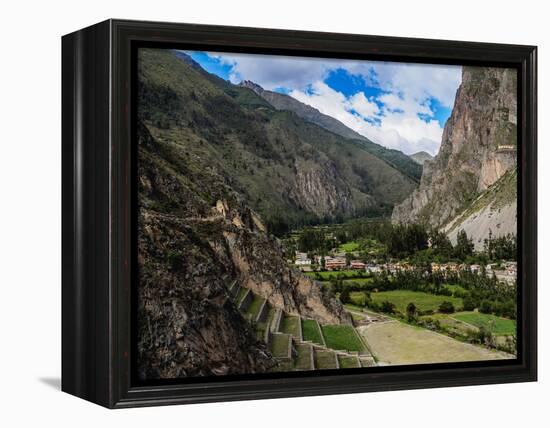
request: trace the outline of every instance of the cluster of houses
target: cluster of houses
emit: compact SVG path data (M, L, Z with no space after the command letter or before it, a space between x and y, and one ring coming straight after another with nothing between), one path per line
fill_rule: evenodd
M385 271L394 274L400 271L405 271L417 269L414 265L406 262L384 263L365 263L359 260L352 260L348 263L346 257L340 254L333 256L324 256L324 268L329 271L348 269L355 270L362 270L372 273L378 273ZM493 264L489 264L485 266L485 271L487 275L491 275L495 274L499 280L509 282L515 282L517 275L517 262L510 261L501 265ZM469 265L452 262L446 263L437 263L433 262L431 265L432 272L440 272L444 273L465 271L469 269L473 273L480 274L483 270L483 266L476 264ZM323 266L323 256L315 256L313 260L308 257L307 253L297 252L294 262L302 271L312 271L312 265Z

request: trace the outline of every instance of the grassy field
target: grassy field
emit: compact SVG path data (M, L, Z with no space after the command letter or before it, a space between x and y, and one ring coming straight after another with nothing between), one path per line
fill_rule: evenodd
M238 304L239 304L244 297L245 294L247 293L248 289L243 287L240 287L236 297L235 299L235 303Z
M365 318L365 316L358 314L354 312L351 314L353 321L363 321Z
M350 298L351 304L356 306L357 307L361 308L365 306L366 302L366 297L364 292L350 292Z
M274 334L272 337L271 347L271 351L274 357L284 358L288 357L289 335L285 334Z
M355 304L351 303L348 303L344 304L344 307L350 311L362 312L364 308ZM351 292L350 295L351 297Z
M320 330L318 324L315 320L303 319L302 324L303 340L308 341L319 344L324 344L322 339Z
M359 250L360 244L354 241L352 241L346 243L339 246L338 251L340 252L351 253L356 251Z
M407 305L411 302L415 304L417 310L424 311L431 310L436 311L441 303L445 301L449 301L453 303L455 309L459 310L463 305L462 299L453 297L436 295L427 293L404 290L395 290L393 291L388 291L375 293L371 293L371 297L374 302L379 303L385 301L389 301L395 305L398 311L405 314Z
M353 283L361 285L366 285L372 282L373 280L374 279L369 277L367 278L357 278L345 279L343 280L343 284L344 286L348 284Z
M349 279L353 279L358 280L365 275L365 272L360 270L341 270L339 271L332 271L310 272L305 272L305 275L309 276L310 278L317 279L317 277L321 277L321 281L328 281L332 279L344 278L344 280Z
M451 317L479 328L483 327L489 331L496 335L512 335L516 334L516 322L513 320L502 318L491 314L487 314L476 312L462 312L451 315L453 316Z
M396 321L378 324L365 327L359 327L358 331L362 334L378 361L390 365L438 363L445 362L477 361L513 358L513 356L455 340L449 337L421 328Z
M281 323L281 331L284 333L290 334L296 337L300 337L300 318L296 316L285 315Z
M352 326L348 325L326 325L322 327L323 335L325 339L327 347L338 350L356 351L361 352L365 350L362 342Z
M451 333L463 336L467 336L471 332L477 330L474 326L467 324L456 319L452 318L453 314L444 314L436 313L436 314L420 317L425 320L428 319L438 320L441 327L445 329L450 333Z
M300 344L296 346L297 353L297 357L295 361L295 368L301 370L312 370L311 363L312 363L311 356L313 351L311 345L304 344Z
M347 356L341 355L339 356L338 357L339 363L339 367L342 368L360 368L361 366L357 357Z
M262 305L265 300L262 297L255 295L253 299L253 300L249 306L246 311L249 316L251 320L255 320Z
M449 290L454 293L457 292L465 293L467 292L466 289L465 289L459 285L455 284L444 284L443 287Z
M331 351L319 351L321 350L315 352L314 359L315 357L315 365L317 369L336 369L336 355Z

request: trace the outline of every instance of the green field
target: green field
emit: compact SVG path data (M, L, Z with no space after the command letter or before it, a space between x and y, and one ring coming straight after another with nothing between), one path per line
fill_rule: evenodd
M360 270L342 270L338 271L332 271L310 272L303 273L311 278L315 279L319 276L321 281L329 281L330 279L334 279L343 278L344 280L348 279L352 279L359 280L365 275L365 272Z
M451 317L479 328L483 327L489 331L496 335L512 335L516 334L516 323L514 320L502 318L491 314L487 314L476 312L462 312L451 315L453 316Z
M249 316L251 320L255 320L262 305L265 300L262 297L255 295L252 302L251 303L247 309L246 312Z
M296 316L285 315L281 323L281 331L284 333L290 334L296 337L300 337L300 318Z
M354 312L351 314L353 321L363 321L365 318L365 316L358 314Z
M315 365L317 369L336 369L336 357L333 351L323 351L317 350L314 355L315 361Z
M366 297L364 292L350 292L350 298L351 304L357 306L355 307L361 308L365 306L366 302Z
M453 297L437 295L427 293L404 290L393 290L395 291L390 291L371 293L371 297L373 301L379 304L384 301L388 301L392 303L396 306L397 310L404 314L407 306L411 302L415 304L417 310L424 311L432 310L437 311L440 304L445 301L449 301L453 303L455 310L460 310L463 305L462 299Z
M364 350L364 345L351 325L326 325L322 327L323 335L325 339L327 347L338 350L343 350L363 352Z
M297 352L297 356L295 362L295 368L299 370L309 370L313 369L311 366L312 362L311 358L313 350L311 345L305 344L298 344L296 347Z
M302 320L302 324L303 340L308 341L319 344L324 344L321 335L318 324L315 320L305 319Z
M359 285L366 285L373 282L373 278L369 277L366 278L353 278L345 279L343 280L343 284L344 286L352 283L355 283Z
M448 314L436 313L432 315L422 316L421 319L426 320L430 319L438 321L441 327L447 332L451 334L454 334L465 337L469 335L469 334L477 329L473 326L465 323L453 318L453 314Z
M444 284L443 287L449 290L454 293L456 292L460 292L465 293L468 291L461 286L456 284Z
M289 335L285 334L275 334L272 336L271 347L271 351L274 357L284 358L288 357Z
M354 241L350 241L352 242L348 242L339 246L339 252L351 253L356 251L359 250L360 244Z
M344 307L350 311L362 312L364 309L364 308L355 304L351 303L347 303L343 305L345 306ZM350 297L352 294L353 293L350 293Z
M235 303L238 305L244 297L245 294L247 293L248 289L243 287L240 287L236 297L235 299Z
M361 366L357 357L340 355L341 356L338 356L339 363L339 367L344 369L347 368L360 368Z

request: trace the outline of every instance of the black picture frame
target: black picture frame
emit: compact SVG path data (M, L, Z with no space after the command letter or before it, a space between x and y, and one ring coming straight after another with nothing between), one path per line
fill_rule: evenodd
M116 20L108 20L62 37L62 390L100 405L112 408L301 396L533 381L537 379L537 108L536 47L512 45L249 28ZM132 122L134 83L132 78L133 52L137 45L165 47L184 46L189 49L360 59L469 65L488 65L512 67L518 69L518 166L519 170L518 213L518 359L500 363L492 362L377 368L295 375L287 374L216 379L206 378L196 382L173 382L137 384L134 377L133 322L135 303L133 296L135 237L133 216L135 212L135 162L132 149Z

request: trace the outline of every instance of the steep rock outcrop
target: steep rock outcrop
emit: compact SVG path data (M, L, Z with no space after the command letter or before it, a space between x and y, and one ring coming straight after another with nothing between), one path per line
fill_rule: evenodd
M516 166L517 124L517 72L512 69L476 67L463 67L462 82L457 92L452 114L445 126L439 153L434 159L425 161L420 185L408 198L394 208L392 218L393 222L420 222L440 228L450 224L458 215L462 213L485 191ZM514 224L504 229L515 228Z

